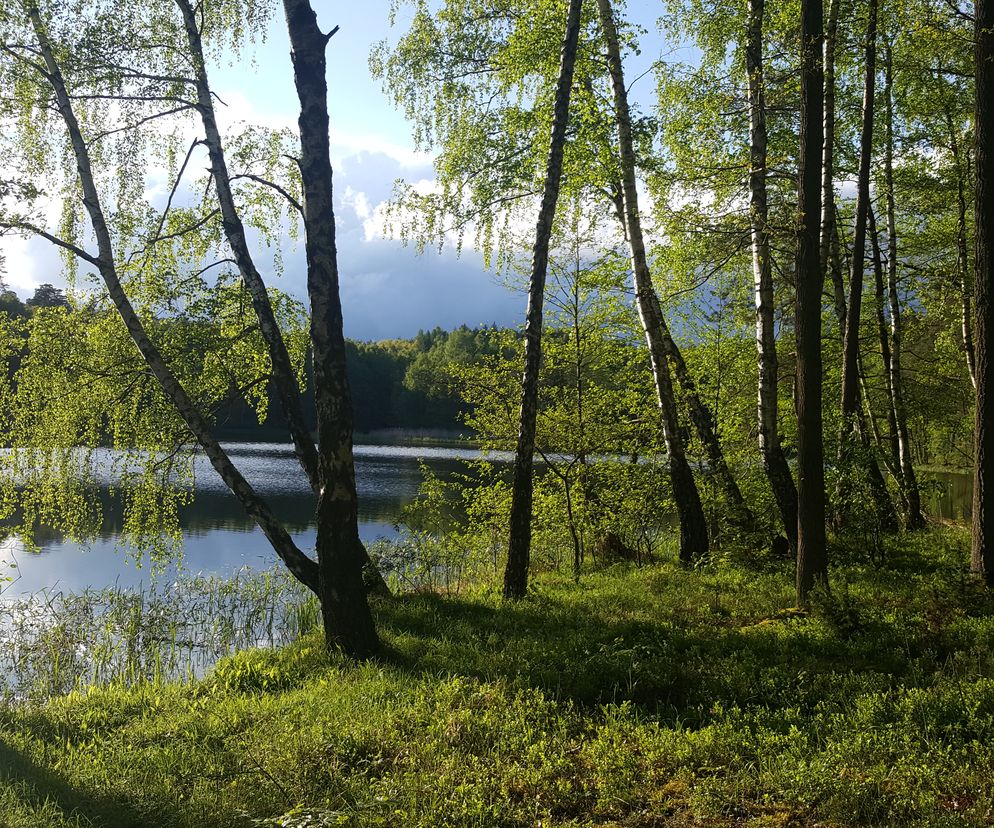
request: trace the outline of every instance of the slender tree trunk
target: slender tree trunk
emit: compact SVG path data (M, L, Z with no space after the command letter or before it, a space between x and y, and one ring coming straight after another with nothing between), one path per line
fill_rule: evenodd
M780 442L778 414L778 363L776 349L772 268L768 214L767 177L767 139L764 81L763 38L764 0L750 0L747 27L746 61L750 120L750 215L756 310L756 336L759 374L758 389L758 420L759 444L765 470L779 510L791 553L797 555L797 493L795 483Z
M892 358L890 343L890 332L887 320L887 304L882 256L874 212L871 207L868 214L868 231L870 236L874 278L878 340L883 366L883 373L888 403L887 411L888 429L887 449L888 465L891 472L901 483L902 497L904 497L904 484L901 471L898 429L896 421L893 383L891 378Z
M85 205L90 219L99 254L88 259L97 269L132 340L163 392L173 405L223 481L262 530L278 555L293 575L315 593L319 590L318 565L299 550L285 528L234 465L212 432L210 426L172 372L145 330L120 281L116 266L112 240L93 175L89 151L83 137L63 76L37 8L31 8L28 12L46 68L46 80L51 86L59 113L67 129Z
M907 506L906 527L910 530L924 529L925 521L922 511L920 491L915 472L904 398L903 377L901 365L903 336L902 316L898 286L898 241L896 225L896 204L893 172L894 124L891 51L889 45L884 52L885 141L884 174L885 182L888 240L887 287L890 310L891 332L889 376L894 414L897 431L901 474L900 478Z
M692 424L708 459L707 472L721 490L732 512L731 523L749 532L756 531L756 518L746 502L726 460L717 431L715 418L709 406L704 402L680 350L669 329L660 309L660 331L661 343L685 399ZM621 224L625 239L629 240L625 219L625 211L622 185L618 184L613 195L616 216Z
M819 59L822 46L823 7L821 0L801 0L801 92L798 242L796 275L797 291L796 326L797 376L796 401L798 424L798 539L796 581L798 605L807 605L810 591L816 582L828 582L825 524L825 499L822 404L821 301L824 273L820 260L819 219L821 204L823 133L823 68Z
M253 261L246 238L244 227L236 207L220 133L217 123L196 12L188 0L175 0L182 14L195 72L198 111L203 125L212 176L220 208L224 232L242 279L249 293L262 336L269 352L274 381L283 412L288 424L298 460L315 491L318 487L318 459L316 446L305 423L298 386L287 349L273 311L266 286Z
M841 402L842 430L840 437L840 461L848 463L855 424L856 411L859 405L859 373L858 364L860 341L861 304L864 278L866 234L870 192L870 168L872 153L874 114L874 92L876 73L876 34L877 0L868 0L865 57L864 88L855 220L846 321L844 334Z
M708 460L708 467L716 480L730 508L734 524L747 531L755 530L756 521L728 465L718 436L715 418L710 408L703 400L680 350L672 336L664 317L660 314L660 331L663 346L687 404L688 413Z
M976 369L970 289L968 241L967 234L967 204L966 191L969 172L964 166L956 130L951 113L947 111L947 126L956 174L957 186L957 279L960 293L961 313L961 333L969 375L972 384L976 389Z
M679 429L678 412L668 364L668 351L665 344L663 317L647 263L636 188L635 161L628 97L624 79L619 42L610 0L598 0L598 9L606 46L608 67L611 77L618 134L620 164L622 179L622 198L639 312L648 345L668 455L673 494L679 516L681 536L680 559L687 562L708 552L707 526L696 483L685 452Z
M988 585L994 585L994 306L994 164L994 2L990 0L975 0L976 109L976 207L974 303L976 322L975 353L976 369L975 458L972 550L972 570L983 577Z
M321 32L309 0L283 0L300 111L298 122L301 146L299 164L302 185L308 291L311 313L311 342L314 364L315 405L317 414L319 487L317 511L317 548L320 577L320 599L327 646L338 646L350 657L365 659L377 654L380 644L363 584L363 558L359 536L353 448L353 418L346 366L346 353L340 296L330 151L325 50L330 37Z
M837 316L845 317L845 294L842 271L832 265L830 257L830 246L838 241L836 227L838 219L834 195L834 155L836 82L835 77L835 53L841 0L830 0L823 42L824 94L822 109L822 127L823 131L821 185L821 219L819 253L823 273L827 272L831 274ZM840 327L840 338L844 333Z
M521 599L527 591L530 552L533 486L533 462L537 419L539 375L542 352L541 344L544 294L550 241L561 180L566 130L579 35L581 0L570 0L561 52L561 62L555 97L553 123L542 200L537 223L533 250L525 331L525 349L519 427L514 464L507 565L504 571L504 599Z

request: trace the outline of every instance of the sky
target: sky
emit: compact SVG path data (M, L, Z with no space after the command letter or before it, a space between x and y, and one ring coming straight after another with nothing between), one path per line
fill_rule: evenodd
M328 46L328 73L340 275L346 337L363 340L410 337L422 329L488 324L519 325L525 314L525 293L507 286L507 280L484 268L481 255L468 242L458 255L453 247L429 248L422 253L396 239L384 238L377 211L391 196L395 179L429 185L434 178L431 156L417 151L403 114L395 109L368 70L368 55L375 44L386 38L392 43L408 29L411 13L406 7L397 8L393 27L389 26L389 0L348 3L315 0L315 7L322 30L341 27ZM221 118L230 123L242 121L270 126L296 126L297 104L284 21L278 14L272 21L265 42L257 47L253 66L242 60L238 65L211 67L212 84L225 106ZM64 286L58 254L44 240L0 239L0 249L6 260L4 280L25 299L41 282ZM641 55L626 64L626 78L639 78L660 54L661 44L655 25L659 2L631 0L627 15L648 29ZM274 285L302 299L306 298L303 249L288 242L283 252L286 266L282 277L270 277ZM653 79L647 74L634 82L633 94L637 99L651 94Z

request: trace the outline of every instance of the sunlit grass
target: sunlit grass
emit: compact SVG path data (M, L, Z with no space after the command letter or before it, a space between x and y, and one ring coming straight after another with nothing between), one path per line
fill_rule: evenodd
M213 826L645 826L986 825L994 806L994 601L962 573L963 535L941 530L891 547L889 565L879 569L854 562L835 569L833 595L820 595L811 614L794 612L790 567L785 562L727 562L693 571L668 563L637 570L621 566L587 575L578 587L558 576L541 576L527 601L506 607L490 591L459 598L414 594L376 605L388 652L380 663L356 667L326 656L316 630L284 648L238 652L197 683L117 684L5 710L0 721L0 825Z

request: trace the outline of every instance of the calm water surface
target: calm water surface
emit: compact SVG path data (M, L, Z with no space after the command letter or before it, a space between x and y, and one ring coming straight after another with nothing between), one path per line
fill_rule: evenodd
M102 535L84 546L50 534L39 539L41 552L27 552L15 538L0 542L0 574L7 573L14 581L3 585L2 595L9 598L36 593L43 590L74 592L111 585L130 586L176 577L180 567L188 574L229 574L243 567L269 569L277 559L260 530L252 524L203 456L197 459L197 493L194 502L180 512L184 541L184 560L154 574L148 565L140 566L119 546L120 515L109 507ZM421 462L443 477L464 469L463 461L480 458L478 450L451 447L359 445L355 449L361 537L367 541L397 536L396 523L404 506L416 497L422 479ZM238 467L281 517L302 549L311 551L315 542L314 499L288 444L229 444L227 448ZM930 516L952 520L969 520L973 483L969 475L956 472L933 472L922 475L923 500ZM489 455L494 460L509 460L507 455Z
M0 543L0 570L15 580L3 586L3 597L15 597L45 590L73 592L112 585L131 586L157 579L174 579L179 569L175 564L154 575L148 565L141 567L119 546L120 516L112 509L105 509L106 519L101 535L84 546L50 534L38 539L41 552L27 552L15 538ZM269 569L277 559L261 531L247 517L205 458L197 457L195 501L180 513L185 546L182 568L186 573L229 574L242 567ZM449 447L360 445L355 448L357 485L359 496L360 534L365 541L394 536L402 508L416 496L422 479L421 462L443 477L464 468L462 461L481 457L477 450ZM245 444L226 445L237 466L285 523L300 548L311 551L315 542L314 499L289 444Z

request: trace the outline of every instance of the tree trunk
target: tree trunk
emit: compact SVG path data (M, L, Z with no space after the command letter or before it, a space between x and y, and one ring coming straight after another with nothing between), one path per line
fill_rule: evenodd
M327 647L339 646L350 657L364 659L375 655L380 648L362 577L363 559L359 537L353 450L353 423L340 296L329 138L325 50L330 36L321 32L309 0L283 0L290 42L295 84L300 105L299 125L301 148L299 167L301 175L311 323L310 329L314 366L315 403L317 416L319 488L317 511L317 549L320 579L320 599Z
M902 498L904 494L904 487L901 473L899 439L895 412L893 383L891 378L892 358L890 343L890 333L886 315L887 305L883 263L874 211L870 208L868 215L868 230L871 241L871 249L873 265L878 340L883 366L883 373L888 403L887 411L888 429L887 449L888 465L891 474L901 482Z
M527 591L530 552L533 486L533 463L537 418L539 374L542 354L542 319L549 246L561 181L565 138L580 26L581 0L570 0L561 52L561 62L555 97L552 130L542 199L535 232L525 330L525 347L519 427L514 463L507 564L504 569L504 599L521 599Z
M891 329L889 380L893 395L892 401L897 432L901 474L900 478L907 508L906 527L912 531L925 527L925 521L921 506L921 499L914 466L904 398L903 378L901 366L903 337L902 318L897 280L898 250L898 240L896 228L896 205L893 172L894 128L891 51L889 47L884 52L885 83L884 96L886 110L884 174L885 179L888 239L887 285L890 309Z
M866 33L864 86L856 208L848 300L843 345L841 412L842 421L839 458L842 463L848 462L854 433L856 412L859 404L859 371L858 366L862 292L864 279L867 218L869 209L870 169L872 152L874 114L874 93L876 73L876 34L877 0L868 0Z
M797 492L793 477L781 447L778 424L778 366L774 322L774 296L768 215L767 178L767 146L763 56L763 36L764 0L750 0L747 27L746 61L750 120L750 216L756 308L756 336L759 374L758 391L758 418L759 444L765 470L778 506L791 553L797 554Z
M822 199L820 209L821 220L819 254L823 273L827 272L831 275L836 314L842 320L845 316L845 293L842 270L834 266L830 257L830 246L838 241L836 227L838 219L834 195L834 165L835 107L836 86L835 79L835 54L840 6L840 0L830 0L828 17L824 36L823 59L824 73L823 84L824 94L822 110L822 124L823 132L821 182ZM840 337L844 335L844 325L840 325Z
M994 306L994 156L994 0L975 0L976 110L976 209L974 303L976 323L975 350L976 373L975 458L972 548L972 570L982 576L988 585L994 585Z
M819 58L822 45L823 8L821 0L801 0L801 36L800 59L801 91L798 242L796 275L797 291L796 307L797 373L796 401L798 424L798 538L796 584L798 605L805 606L814 583L828 580L825 525L825 498L822 409L821 301L824 272L821 265L819 241L819 220L821 201L823 134L823 68Z
M648 345L669 462L673 493L680 521L680 559L686 563L708 552L707 525L693 473L686 457L679 429L678 412L669 369L664 333L664 323L658 298L653 287L647 262L638 203L635 172L635 158L627 91L624 79L619 42L610 0L598 0L598 9L606 46L608 67L611 77L618 134L620 170L622 177L622 200L633 271L638 309Z
M289 429L297 458L315 494L320 495L319 462L317 449L305 419L300 391L283 337L275 317L265 284L255 265L248 246L244 228L234 200L226 159L216 117L203 50L201 34L195 11L188 0L175 0L183 16L185 30L194 65L198 106L211 165L212 176L221 212L223 229L242 279L248 290L270 358L274 385ZM371 590L381 595L390 595L387 584L370 560L364 545L360 543L361 554L369 576Z
M961 333L969 375L972 384L976 389L976 369L970 289L968 244L967 233L967 207L966 190L969 173L964 166L956 130L951 113L947 111L947 124L957 181L957 278L960 295L961 311Z
M293 575L316 594L319 590L318 565L299 550L285 528L234 465L214 436L209 425L148 336L121 283L117 272L112 240L92 171L90 156L50 42L37 8L31 8L29 14L46 70L45 78L53 90L58 110L68 132L84 201L98 247L98 256L88 259L97 269L134 344L165 395L170 400L211 463L229 489L262 530L278 555Z
M686 401L689 415L708 460L708 467L722 491L731 511L731 522L740 528L750 532L755 529L756 521L726 461L717 432L715 418L710 408L702 399L695 382L677 345L670 332L664 316L660 313L660 332L663 346Z

